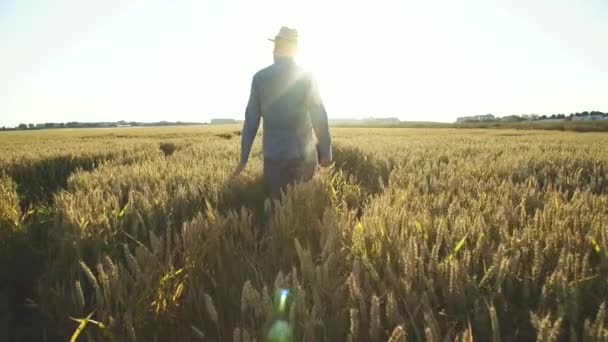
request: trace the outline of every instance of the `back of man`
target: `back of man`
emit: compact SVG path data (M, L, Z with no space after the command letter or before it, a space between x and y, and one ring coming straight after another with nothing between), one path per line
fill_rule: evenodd
M263 118L263 139L264 159L269 160L300 159L313 157L315 153L315 147L312 124L308 106L309 102L308 97L312 89L311 85L312 79L290 59L278 59L273 65L258 72L254 77L254 84Z
M329 133L327 115L315 81L311 74L304 71L295 64L294 57L297 46L297 31L283 27L275 39L274 64L256 73L253 79L249 101L247 106L241 144L241 159L235 170L236 175L245 168L262 116L264 124L263 150L264 154L264 175L268 196L276 199L288 184L308 180L313 176L318 162L323 166L328 166L332 161L331 138ZM315 136L319 142L315 144Z

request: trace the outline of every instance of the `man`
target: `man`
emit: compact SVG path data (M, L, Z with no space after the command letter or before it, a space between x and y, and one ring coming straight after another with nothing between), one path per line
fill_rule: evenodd
M245 169L253 142L257 133L260 121L263 116L263 139L264 177L268 196L272 199L277 199L286 186L295 182L309 180L314 174L318 163L324 167L330 166L332 160L331 139L328 126L327 114L323 104L315 81L311 74L298 67L294 60L298 44L298 31L283 26L275 39L268 39L274 42L274 64L256 73L253 78L250 96L246 111L242 135L240 160L233 174L238 175Z

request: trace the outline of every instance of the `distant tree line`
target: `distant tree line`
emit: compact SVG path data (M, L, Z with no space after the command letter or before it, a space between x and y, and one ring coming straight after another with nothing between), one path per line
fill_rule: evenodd
M506 121L515 122L537 120L572 120L573 117L598 116L608 116L608 112L605 113L600 111L586 111L582 112L579 112L567 114L537 115L539 114L536 114L512 115L504 116L500 118L496 118L502 121Z
M115 122L76 122L58 123L48 122L50 123L28 124L22 123L15 127L11 127L1 126L0 131L29 130L70 128L93 128L124 127L172 126L191 125L203 125L207 123L189 122L172 122L164 121L148 123L131 121L127 122L122 120ZM534 114L512 115L497 117L489 121L502 122L517 122L551 120L559 120L570 121L574 117L597 116L608 116L608 112L594 111L585 111L567 114L559 113L561 114L543 115ZM398 119L388 118L390 119L376 119L362 120L361 124L365 125L376 124L386 124L387 126L402 125L407 125L408 122L400 123ZM339 121L334 124L340 124Z
M96 128L119 127L137 127L160 126L169 126L192 125L200 125L206 123L188 122L183 122L179 121L175 122L162 121L158 122L147 123L131 121L129 122L123 120L116 122L81 122L53 123L55 122L33 124L33 123L26 124L22 123L15 127L1 127L0 130L4 131L11 130L33 130L48 129L71 128Z

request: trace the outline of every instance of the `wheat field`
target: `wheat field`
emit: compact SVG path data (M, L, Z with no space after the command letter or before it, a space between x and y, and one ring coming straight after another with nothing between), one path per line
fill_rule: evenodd
M608 341L608 135L601 133L466 129L332 128L335 162L332 168L321 170L312 181L289 189L273 212L267 234L260 242L255 236L264 208L260 135L245 173L234 179L230 174L239 156L240 126L185 127L93 129L0 133L0 294L0 318L5 328L0 337L24 341L42 336L48 340L111 341ZM26 303L43 323L19 329L28 319L22 308Z

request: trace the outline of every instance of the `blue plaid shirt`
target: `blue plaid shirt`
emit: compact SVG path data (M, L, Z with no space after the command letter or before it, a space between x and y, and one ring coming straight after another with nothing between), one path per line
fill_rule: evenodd
M274 64L256 73L253 78L249 100L246 110L241 143L241 163L246 163L249 157L252 145L258 130L261 118L263 118L263 153L265 160L283 160L306 159L318 152L320 158L332 160L331 142L327 114L321 99L316 82L313 76L296 65L292 58L276 58Z

